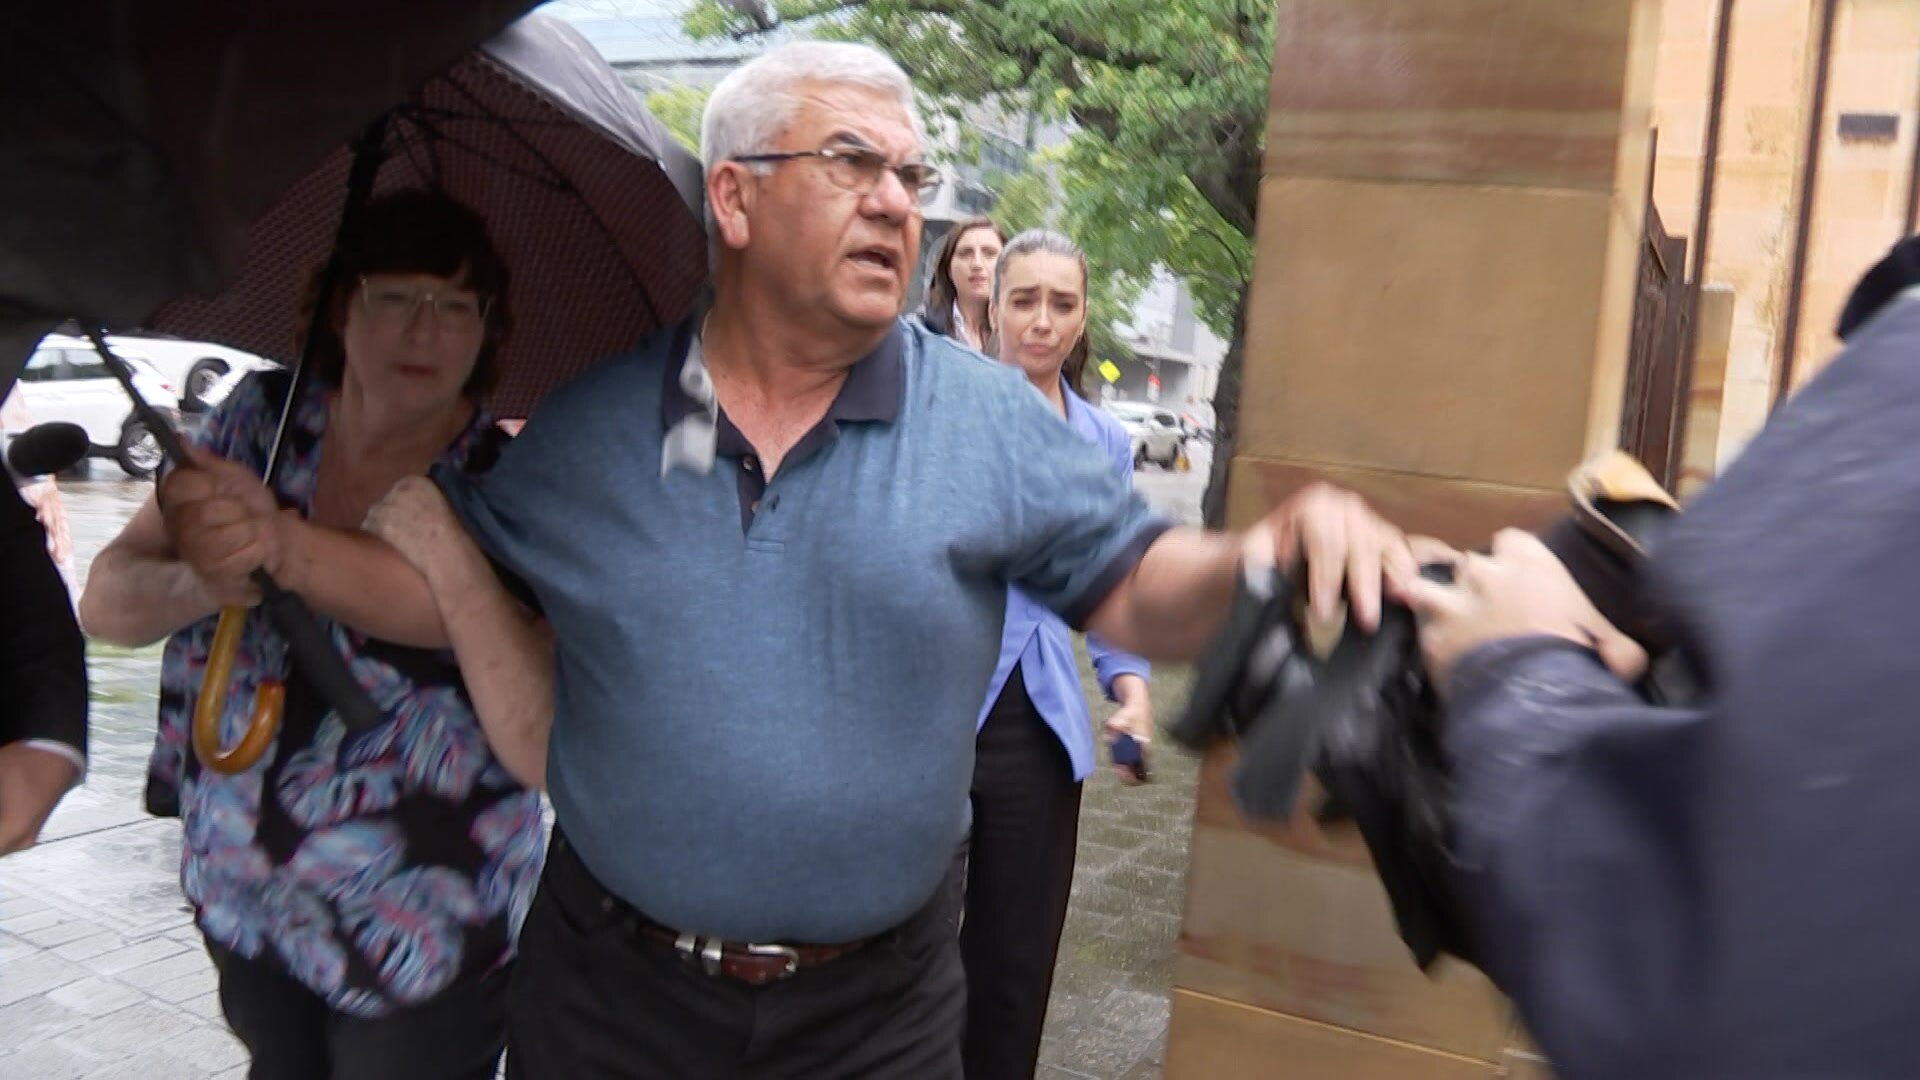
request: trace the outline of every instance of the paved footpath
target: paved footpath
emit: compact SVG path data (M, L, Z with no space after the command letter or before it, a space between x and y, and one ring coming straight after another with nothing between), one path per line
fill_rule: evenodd
M0 876L0 1048L0 1075L11 1080L67 1080L73 1078L156 1080L244 1077L247 1055L220 1020L213 971L178 894L157 886L172 877L152 863L152 854L165 848L157 832L179 830L173 822L131 825L8 860ZM92 877L91 898L75 896L72 888L49 888L46 883L82 867Z

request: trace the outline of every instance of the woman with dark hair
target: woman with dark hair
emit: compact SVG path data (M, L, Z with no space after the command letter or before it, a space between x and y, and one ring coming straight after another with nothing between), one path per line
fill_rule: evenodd
M928 293L920 318L929 329L954 339L979 352L987 352L988 314L993 269L1006 239L991 218L977 217L958 222L946 235L935 254Z
M174 470L92 566L80 613L95 637L131 646L164 639L159 735L149 768L148 809L183 818L182 883L219 974L220 1002L230 1026L252 1055L251 1077L493 1078L505 1041L505 984L515 936L538 876L542 839L539 800L490 751L452 653L370 639L356 630L389 593L380 581L342 579L328 545L350 544L369 509L397 480L497 452L501 435L478 403L494 374L494 356L507 327L507 271L479 216L440 193L410 191L373 200L340 250L343 268L312 354L316 376L294 404L273 492L259 484L292 380L286 372L250 374L197 433L197 467ZM222 724L227 746L237 739L262 685L283 681L287 697L276 744L260 764L233 776L199 768L188 738L220 608L259 602L248 574L262 567L320 612L360 681L386 712L386 723L354 739L296 669L260 611L250 612L228 686ZM263 525L232 523L232 556L206 577L179 556L172 503L191 507L195 485L285 508Z
M961 944L968 984L968 1009L963 1053L967 1077L977 1080L1033 1077L1073 873L1082 782L1095 768L1096 747L1069 626L1016 588L1009 593L1000 657L979 718ZM1085 361L1087 266L1081 249L1059 233L1031 230L1007 242L996 263L992 292L993 347L1000 361L1021 370L1073 430L1106 450L1115 471L1132 483L1131 441L1121 424L1080 397L1070 363ZM1153 726L1146 660L1111 648L1091 633L1086 640L1102 689L1119 707L1105 723L1107 737L1147 740Z

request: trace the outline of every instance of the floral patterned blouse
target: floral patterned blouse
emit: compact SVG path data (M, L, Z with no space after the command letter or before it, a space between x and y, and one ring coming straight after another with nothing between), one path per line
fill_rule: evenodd
M508 960L541 866L542 839L540 797L516 783L489 750L450 651L402 648L329 623L334 642L387 717L383 725L355 737L342 755L346 726L289 667L285 645L256 608L249 616L223 714L223 745L239 740L261 680L287 680L286 708L275 744L254 768L231 777L200 769L190 747L191 719L217 618L211 617L175 633L164 646L157 744L149 765L148 810L183 819L182 885L204 933L223 947L282 969L344 1013L373 1017L428 1000L453 985L480 978ZM290 380L285 372L248 376L211 416L196 440L202 447L262 471ZM310 513L328 408L326 391L302 395L275 484L282 501ZM440 459L456 467L482 467L506 437L479 413Z

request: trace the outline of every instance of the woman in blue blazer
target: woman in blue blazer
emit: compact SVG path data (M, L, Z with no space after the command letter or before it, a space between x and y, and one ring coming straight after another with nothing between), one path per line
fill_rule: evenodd
M969 989L964 1057L969 1080L1033 1077L1073 872L1082 782L1096 767L1096 745L1068 625L1015 588L1009 594L1001 653L980 716L961 942ZM1083 400L1076 389L1086 360L1087 266L1083 252L1066 236L1037 229L1013 238L1001 252L994 273L989 354L1022 370L1067 424L1107 452L1116 470L1132 481L1133 459L1130 437L1117 420ZM1120 707L1104 725L1110 739L1126 734L1144 741L1152 728L1148 663L1088 636L1088 649L1104 692Z

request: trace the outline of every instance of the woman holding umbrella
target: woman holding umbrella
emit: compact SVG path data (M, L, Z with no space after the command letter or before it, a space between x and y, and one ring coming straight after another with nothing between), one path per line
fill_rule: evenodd
M320 551L341 542L396 480L496 452L501 435L479 405L508 325L505 267L479 216L440 193L412 190L368 202L339 246L339 274L312 357L316 377L295 404L271 494L256 479L275 441L288 376L252 375L217 409L200 435L197 467L174 472L94 563L80 611L93 635L127 645L165 639L158 741L150 767L149 808L178 811L186 827L181 880L220 975L220 999L229 1024L254 1057L252 1077L493 1077L505 1039L505 981L515 933L539 873L540 803L489 750L452 654L372 639L356 631L380 600L379 582L334 580ZM286 678L284 720L265 763L231 776L199 768L189 747L188 720L206 668L219 608L256 600L248 573L263 567L334 621L332 636L386 721L354 737L294 670L288 680L285 649L257 612L247 620L227 691L223 735L244 728L256 693ZM285 506L269 527L182 518L207 486Z

